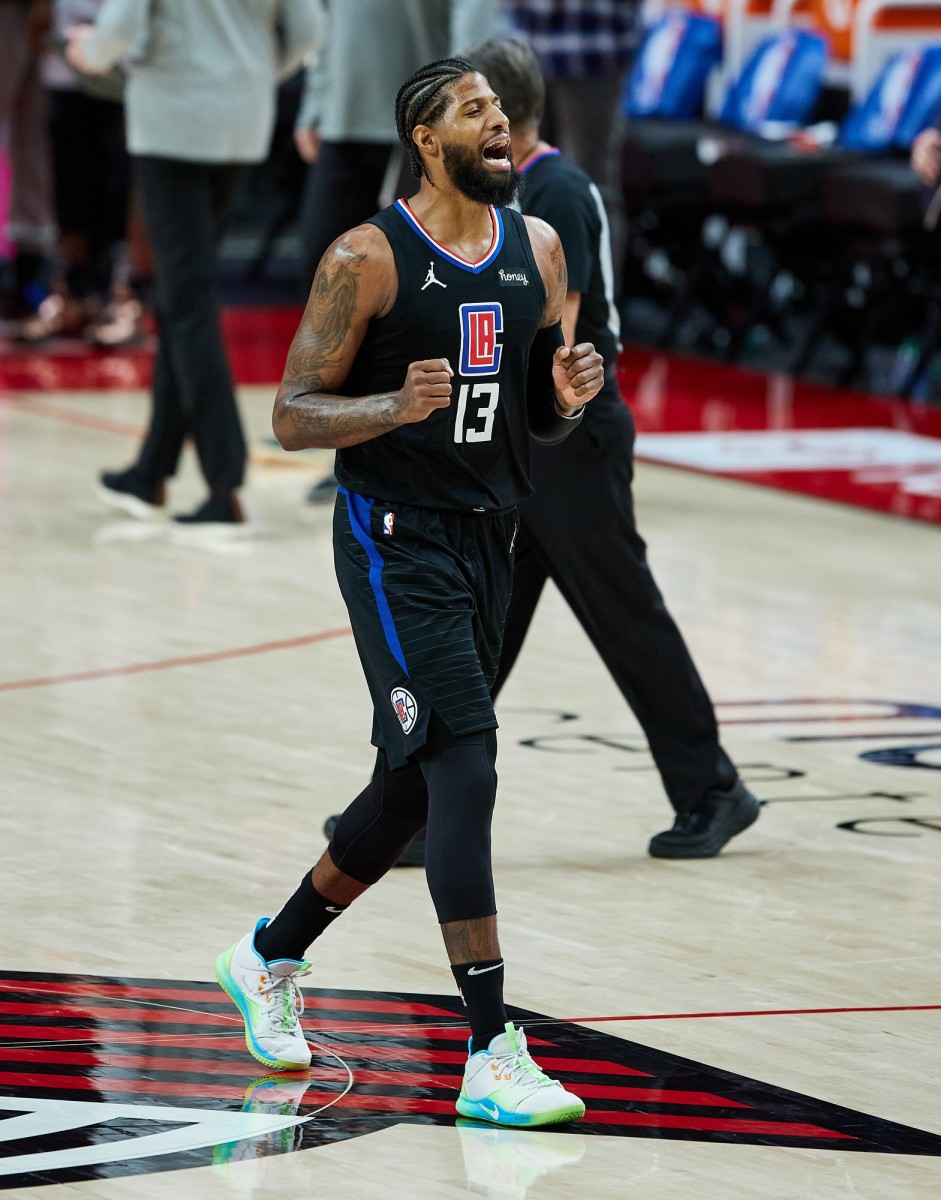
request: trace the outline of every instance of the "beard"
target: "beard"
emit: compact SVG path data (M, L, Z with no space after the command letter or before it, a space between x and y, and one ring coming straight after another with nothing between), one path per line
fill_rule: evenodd
M509 172L493 173L485 167L473 151L458 145L444 145L443 150L443 164L451 183L467 198L478 203L503 207L511 205L520 192L522 178L512 164Z

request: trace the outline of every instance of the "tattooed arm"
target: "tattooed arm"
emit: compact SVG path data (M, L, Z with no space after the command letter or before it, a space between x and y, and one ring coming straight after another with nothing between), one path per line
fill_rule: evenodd
M387 315L396 298L397 281L393 255L384 234L374 226L364 225L345 233L326 252L318 268L302 320L289 349L284 375L275 400L272 425L280 445L287 450L348 447L374 438L403 424L424 420L434 408L449 406L451 367L442 359L411 363L401 390L354 398L335 394L346 378L372 318Z
M561 331L567 296L567 270L561 242L555 230L539 218L525 216L525 220L535 258L545 287L547 298L540 325L530 356L529 404L531 429L537 440L551 443L565 436L562 424L551 416L571 420L600 389L604 381L603 359L591 343L580 343L571 347L564 346ZM538 396L552 395L553 405L545 404L546 412L539 413Z

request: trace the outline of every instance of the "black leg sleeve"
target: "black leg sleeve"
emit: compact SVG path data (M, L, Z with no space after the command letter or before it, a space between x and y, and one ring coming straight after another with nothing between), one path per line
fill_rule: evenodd
M421 763L428 789L428 818L425 859L426 878L439 923L475 919L492 915L496 910L491 860L490 828L496 793L496 734L493 729L455 739Z
M425 780L419 765L410 764L397 771L390 770L384 752L379 751L373 777L368 785L340 816L327 850L336 867L359 882L370 885L376 882L393 866L412 839L425 825L427 819L428 795Z

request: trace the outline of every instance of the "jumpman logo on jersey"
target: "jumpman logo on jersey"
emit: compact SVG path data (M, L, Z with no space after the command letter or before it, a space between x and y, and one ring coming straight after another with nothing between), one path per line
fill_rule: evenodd
M447 284L437 279L434 273L434 263L432 260L429 264L429 268L424 282L420 290L424 290L432 284L435 284L443 288L447 288Z

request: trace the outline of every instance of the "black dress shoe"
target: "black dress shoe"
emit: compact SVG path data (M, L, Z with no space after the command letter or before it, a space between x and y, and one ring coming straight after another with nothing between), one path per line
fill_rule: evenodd
M680 859L715 857L731 838L745 830L756 821L760 810L760 802L739 779L729 790L711 790L703 802L693 811L677 814L673 827L654 836L649 843L649 854L654 857Z
M425 867L425 833L423 829L413 839L400 856L394 865L398 867ZM327 840L331 840L339 819L339 814L334 814L327 818L323 827L323 833Z
M123 471L101 473L96 490L98 496L111 507L142 520L152 520L164 515L165 491L164 482L154 482L142 476L134 466Z

